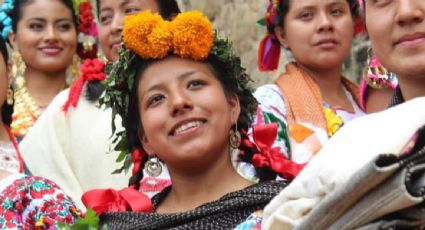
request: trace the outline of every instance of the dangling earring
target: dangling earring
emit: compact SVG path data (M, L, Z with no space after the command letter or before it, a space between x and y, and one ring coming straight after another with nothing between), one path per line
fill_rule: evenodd
M235 129L236 130L231 129L230 131L229 140L231 148L235 149L239 148L239 147L241 143L241 135L237 128L237 124L236 122Z
M26 65L21 55L18 51L14 50L12 53L11 57L12 65L12 73L16 86L17 89L19 89L23 87L25 83L24 76L26 68Z
M398 83L396 75L391 72L390 72L383 66L382 65L378 59L373 53L372 49L368 49L368 61L369 65L366 68L364 72L363 77L367 84L372 87L375 88L394 88L396 87Z
M72 58L72 62L70 66L69 66L67 70L68 74L67 75L66 82L67 86L69 86L79 77L80 73L81 58L76 54L74 54Z
M12 87L9 87L8 91L7 92L6 99L6 103L9 105L13 105L14 101L14 93Z
M156 156L149 156L149 158L147 162L145 163L144 167L147 174L151 177L156 177L160 175L162 171L162 166L159 160Z

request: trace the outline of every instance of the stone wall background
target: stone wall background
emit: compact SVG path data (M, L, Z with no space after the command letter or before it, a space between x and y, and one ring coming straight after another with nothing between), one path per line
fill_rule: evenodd
M273 81L279 73L283 71L285 59L285 55L282 51L280 69L273 73L260 73L257 68L257 59L258 45L265 33L266 29L256 24L256 21L262 17L265 11L266 5L266 0L177 0L180 6L183 11L194 9L203 11L212 21L215 27L221 34L225 35L233 42L236 49L242 60L243 65L245 67L257 86ZM353 45L352 53L346 62L344 70L344 75L356 82L359 81L361 72L364 66L367 55L367 49L369 45L366 36L355 38Z

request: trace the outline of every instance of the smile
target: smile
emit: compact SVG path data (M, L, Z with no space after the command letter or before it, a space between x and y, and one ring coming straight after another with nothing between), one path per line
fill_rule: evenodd
M197 129L198 128L204 125L205 121L197 120L193 121L189 121L182 124L181 124L174 129L172 130L171 135L173 136L181 134L190 132Z

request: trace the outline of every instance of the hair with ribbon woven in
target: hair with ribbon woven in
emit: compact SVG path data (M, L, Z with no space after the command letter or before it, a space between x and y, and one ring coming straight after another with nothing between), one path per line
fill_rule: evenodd
M113 131L117 137L114 141L116 151L120 152L118 159L124 163L123 167L115 172L127 171L132 164L131 153L136 149L141 149L141 144L138 137L138 133L142 126L139 115L136 87L143 72L148 66L157 60L172 55L206 63L212 66L217 78L223 86L226 95L237 95L242 106L237 128L247 130L257 106L257 102L253 96L250 84L251 80L241 65L241 60L236 54L230 42L225 38L219 37L213 30L211 23L202 13L195 11L187 12L179 14L170 22L165 21L156 14L146 11L129 17L125 21L123 32L124 42L120 50L120 57L118 61L107 66L108 77L105 82L105 92L100 99L101 104L112 109L112 117L119 115L122 119L122 125L127 130L116 133L116 129L112 123Z

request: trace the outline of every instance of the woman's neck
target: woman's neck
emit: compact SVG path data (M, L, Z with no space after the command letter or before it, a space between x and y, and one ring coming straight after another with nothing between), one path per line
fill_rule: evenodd
M0 126L0 141L4 141L6 142L10 141L10 138L8 133L3 123L4 122L0 122L1 123ZM0 121L2 121L2 116L0 113Z
M300 65L303 70L307 72L316 82L320 90L323 100L327 103L332 106L337 106L342 108L348 111L352 111L354 110L351 103L348 99L342 86L342 66L329 69L316 69L310 68Z
M417 78L411 77L412 78L406 77L399 77L399 86L401 90L403 97L405 101L413 99L417 97L421 97L425 96L425 79L421 80L422 81L418 80L421 78Z
M156 210L159 213L171 213L189 211L201 205L218 199L228 193L243 189L252 184L253 183L245 179L237 173L232 164L229 155L227 160L220 160L212 167L201 172L190 174L186 173L182 174L177 173L171 168L169 168L173 186L172 189L165 199L161 202L159 206Z
M48 105L55 96L65 87L66 83L66 77L65 70L61 71L48 73L39 71L34 69L27 69L25 76L26 86L28 91L35 101L40 107L44 107Z

